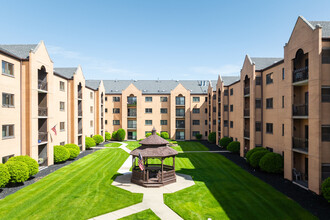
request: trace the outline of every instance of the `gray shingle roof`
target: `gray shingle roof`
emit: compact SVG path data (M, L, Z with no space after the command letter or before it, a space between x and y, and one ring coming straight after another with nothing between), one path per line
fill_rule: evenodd
M252 62L255 63L255 68L256 70L260 70L264 69L269 66L273 65L273 64L278 62L284 59L282 58L261 58L251 57Z
M85 82L85 86L89 88L94 90L98 90L99 86L101 82L101 80L86 80Z
M75 72L76 72L77 68L78 67L68 67L64 68L54 68L54 73L56 73L56 74L61 76L67 79L72 79Z
M223 82L224 86L227 86L232 84L240 80L240 77L238 76L222 76L221 78Z
M330 21L308 21L313 27L314 25L314 29L318 23L322 28L322 37L330 37Z
M0 45L0 50L2 50L15 56L21 59L25 59L29 58L29 52L37 47L37 44L23 44L21 45Z

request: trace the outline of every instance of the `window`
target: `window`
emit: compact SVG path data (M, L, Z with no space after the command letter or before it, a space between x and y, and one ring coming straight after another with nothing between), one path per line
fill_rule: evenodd
M93 127L93 120L90 120L90 127Z
M93 92L90 92L90 99L93 99Z
M286 69L282 68L282 80L286 79L285 78L285 70Z
M193 108L193 109L192 113L197 114L201 113L200 112L200 109L198 108Z
M64 111L65 109L65 103L64 102L60 102L60 111Z
M216 95L214 94L213 96L213 100L216 100Z
M322 163L322 166L321 171L322 175L321 176L323 182L326 178L330 177L330 163Z
M65 83L62 81L60 81L60 91L65 91Z
M261 122L256 122L255 125L255 130L259 132L261 131Z
M200 97L193 97L193 102L200 102Z
M330 102L330 86L322 86L321 90L321 94L322 98L321 97L322 102Z
M224 120L224 127L228 127L228 120Z
M256 85L261 85L261 78L262 77L258 76L256 78Z
M233 128L233 121L230 121L230 128Z
M60 142L61 147L62 146L66 145L65 144L64 140L63 142Z
M213 107L213 112L216 112L216 107Z
M206 119L205 121L205 125L208 125L208 121Z
M120 125L120 120L113 120L113 125Z
M9 159L9 158L14 157L14 153L13 155L10 155L2 157L2 162L3 164L7 162Z
M120 97L113 97L113 102L120 102Z
M167 120L161 120L160 123L162 125L167 125Z
M113 108L113 113L115 114L119 114L120 112L120 108Z
M207 102L208 98L209 97L205 97L205 102Z
M330 64L330 49L326 48L328 49L323 49L322 52L322 64Z
M60 122L60 131L65 131L65 122Z
M2 106L5 107L14 107L14 94L2 93Z
M166 97L160 97L160 101L163 102L167 102L168 100L168 98Z
M230 112L233 112L233 105L230 105Z
M107 97L105 97L105 101L108 101Z
M284 108L284 96L282 96L282 108Z
M14 65L5 61L2 61L2 74L8 75L10 76L14 76Z
M224 111L228 111L228 105L224 105Z
M228 89L227 89L225 90L224 91L224 96L228 96Z
M216 125L216 120L213 120L213 125Z
M324 142L330 142L330 125L323 125L321 126L322 140Z
M152 120L145 120L145 125L152 125Z
M230 91L230 96L234 95L233 94L233 88L231 88Z
M128 128L136 128L137 126L137 121L135 120L128 120L127 123Z
M14 136L14 125L2 125L2 137L3 139L8 138L13 138Z
M271 73L269 74L267 74L266 77L266 84L270 84L273 83L273 74Z
M193 125L200 125L200 120L193 120Z
M185 105L185 97L176 97L176 105Z
M108 113L108 109L106 107L105 109L105 113Z
M161 114L167 114L167 108L161 108L160 111Z
M106 119L105 122L106 126L108 123L108 121Z
M145 113L152 113L152 108L145 108Z
M205 113L209 112L208 111L206 107L205 109Z
M176 116L185 116L185 109L177 108L176 111Z
M282 124L282 136L284 136L284 124Z
M267 99L266 100L266 108L268 109L272 109L273 107L273 98L269 98Z
M205 133L205 137L207 137L208 132L206 130Z
M90 106L90 113L93 113L93 106Z
M256 108L261 108L261 99L256 99L255 102Z
M273 134L273 124L271 123L266 123L266 133Z
M145 97L145 102L152 102L152 97Z
M199 134L201 133L198 131L193 131L192 134L193 138L194 137Z

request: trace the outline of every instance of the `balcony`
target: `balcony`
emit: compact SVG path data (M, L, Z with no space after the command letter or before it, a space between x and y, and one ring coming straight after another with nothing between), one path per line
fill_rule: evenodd
M248 130L244 130L244 138L250 138L250 131Z
M81 135L82 133L83 128L82 130L82 128L78 128L78 134Z
M136 106L137 104L137 98L135 97L127 97L127 106Z
M218 97L218 103L221 103L221 97Z
M250 94L250 87L245 87L244 90L244 96L249 96Z
M82 91L80 91L82 90L78 91L78 99L82 99Z
M220 119L221 115L221 112L218 112L218 116Z
M302 138L292 137L292 148L293 150L305 153L308 153L308 139L304 138Z
M183 120L179 121L176 121L176 129L184 129L185 127L185 121Z
M38 134L38 144L45 142L49 141L48 140L48 133L47 132L39 131Z
M129 113L129 111L127 117L130 118L136 118L137 115L135 111L135 113Z
M45 80L38 80L38 90L48 91L47 90L47 81Z
M294 117L301 117L305 118L308 117L308 104L298 104L300 105L293 104L293 108L292 113Z
M78 110L78 116L81 116L82 118L82 110Z
M103 110L101 113L101 117L105 116L104 115Z
M309 76L308 78L308 66L302 68L300 68L293 71L293 83L299 82L303 81L308 80Z
M46 107L38 107L38 116L43 117L47 117L48 115L48 108Z
M244 109L244 117L250 117L250 109Z

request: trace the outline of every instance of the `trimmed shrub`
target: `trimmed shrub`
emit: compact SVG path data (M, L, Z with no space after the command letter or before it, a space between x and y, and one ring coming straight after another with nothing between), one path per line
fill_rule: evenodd
M7 161L18 161L26 163L27 167L28 165L29 177L34 175L38 173L39 171L39 165L37 161L26 155L24 156L18 156L12 157Z
M156 132L156 135L160 136L160 133Z
M124 129L119 129L117 132L117 140L119 141L123 141L125 139L126 133Z
M145 137L147 138L148 137L152 135L152 133L146 133Z
M220 139L219 143L221 147L227 148L228 144L233 141L232 140L232 139L228 137L224 137Z
M257 151L263 150L267 150L264 148L260 147L256 147L252 149L247 152L245 156L246 158L246 160L249 164L250 162L250 158L253 153Z
M169 135L168 132L161 132L161 137L165 139L169 139Z
M323 181L321 188L322 194L325 199L330 203L330 177L329 177Z
M260 159L259 166L261 169L262 170L271 173L278 173L282 172L283 168L283 157L279 154L271 152L265 155Z
M105 132L105 140L107 141L111 140L111 134L109 132Z
M85 137L85 143L86 149L88 149L92 147L96 146L96 144L93 138L89 137Z
M112 134L112 140L117 140L117 131L114 131Z
M202 136L202 134L196 134L195 136L197 140L201 140Z
M76 144L67 144L63 146L66 147L69 151L70 155L69 159L73 159L77 157L79 155L80 151L79 145L78 147Z
M208 141L211 143L215 143L216 141L216 133L215 132L211 132L208 137Z
M0 164L0 188L6 186L10 180L10 174L6 165L4 164Z
M7 168L10 175L10 182L13 183L20 183L26 181L29 177L29 169L27 164L23 162L19 161L8 161L4 164Z
M96 134L98 135L94 135L93 138L96 144L97 145L103 142L104 140L103 136Z
M270 153L269 151L265 149L266 150L260 150L253 153L250 157L249 162L250 160L250 165L255 168L259 167L259 163L262 157L268 153Z
M63 162L69 159L70 155L70 154L69 150L65 147L60 145L55 145L54 148L54 163L58 163Z
M233 153L239 153L240 151L240 142L236 141L232 141L234 142L230 142L227 147L227 150Z

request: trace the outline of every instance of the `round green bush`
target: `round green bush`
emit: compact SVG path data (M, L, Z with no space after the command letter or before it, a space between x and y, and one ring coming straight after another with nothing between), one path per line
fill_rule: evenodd
M114 131L112 134L112 140L117 140L117 131Z
M247 152L245 156L246 158L246 160L249 164L250 162L250 158L253 153L257 151L263 150L267 150L264 148L260 147L256 147L252 149Z
M156 132L156 135L161 136L160 133Z
M70 155L70 154L69 150L65 147L60 145L55 145L54 148L54 162L57 163L63 162L69 159Z
M232 139L228 137L224 137L220 139L219 143L221 147L227 148L228 144L233 141L232 140Z
M86 149L88 149L92 147L96 146L95 140L93 138L89 137L85 137L85 143Z
M169 139L169 135L168 132L161 132L161 137L165 139Z
M66 147L69 151L70 155L69 159L73 159L77 157L79 155L80 151L79 145L78 147L76 144L67 144L63 146Z
M117 140L119 141L123 141L125 139L126 133L124 129L119 129L117 132Z
M26 155L24 156L18 156L12 157L7 161L18 161L26 163L28 167L29 173L29 177L30 177L38 173L39 171L39 165L37 161Z
M105 140L107 141L111 140L111 134L109 132L105 132Z
M234 142L230 142L227 147L227 150L233 153L239 153L240 151L240 142L236 141L232 141Z
M202 134L196 134L195 136L197 140L201 140L202 136Z
M6 186L10 180L10 174L6 165L4 164L0 164L0 188Z
M10 175L10 182L13 183L20 183L26 181L29 177L29 169L27 164L23 162L19 161L7 161L5 164L7 168Z
M324 198L330 203L330 177L328 177L328 178L324 180L321 187L321 191Z
M278 173L282 172L283 168L283 157L279 154L271 152L265 155L260 159L259 166L261 169L262 170L271 173Z
M215 132L211 132L208 137L208 141L211 143L215 143L216 141L216 133Z
M250 157L249 162L250 160L250 165L255 168L257 168L259 165L259 163L262 157L268 153L270 153L269 151L265 149L266 150L260 150L253 153Z
M148 137L152 135L152 133L146 133L145 137L147 138Z
M97 145L103 142L104 140L103 136L96 134L98 135L94 135L93 138L96 144Z

